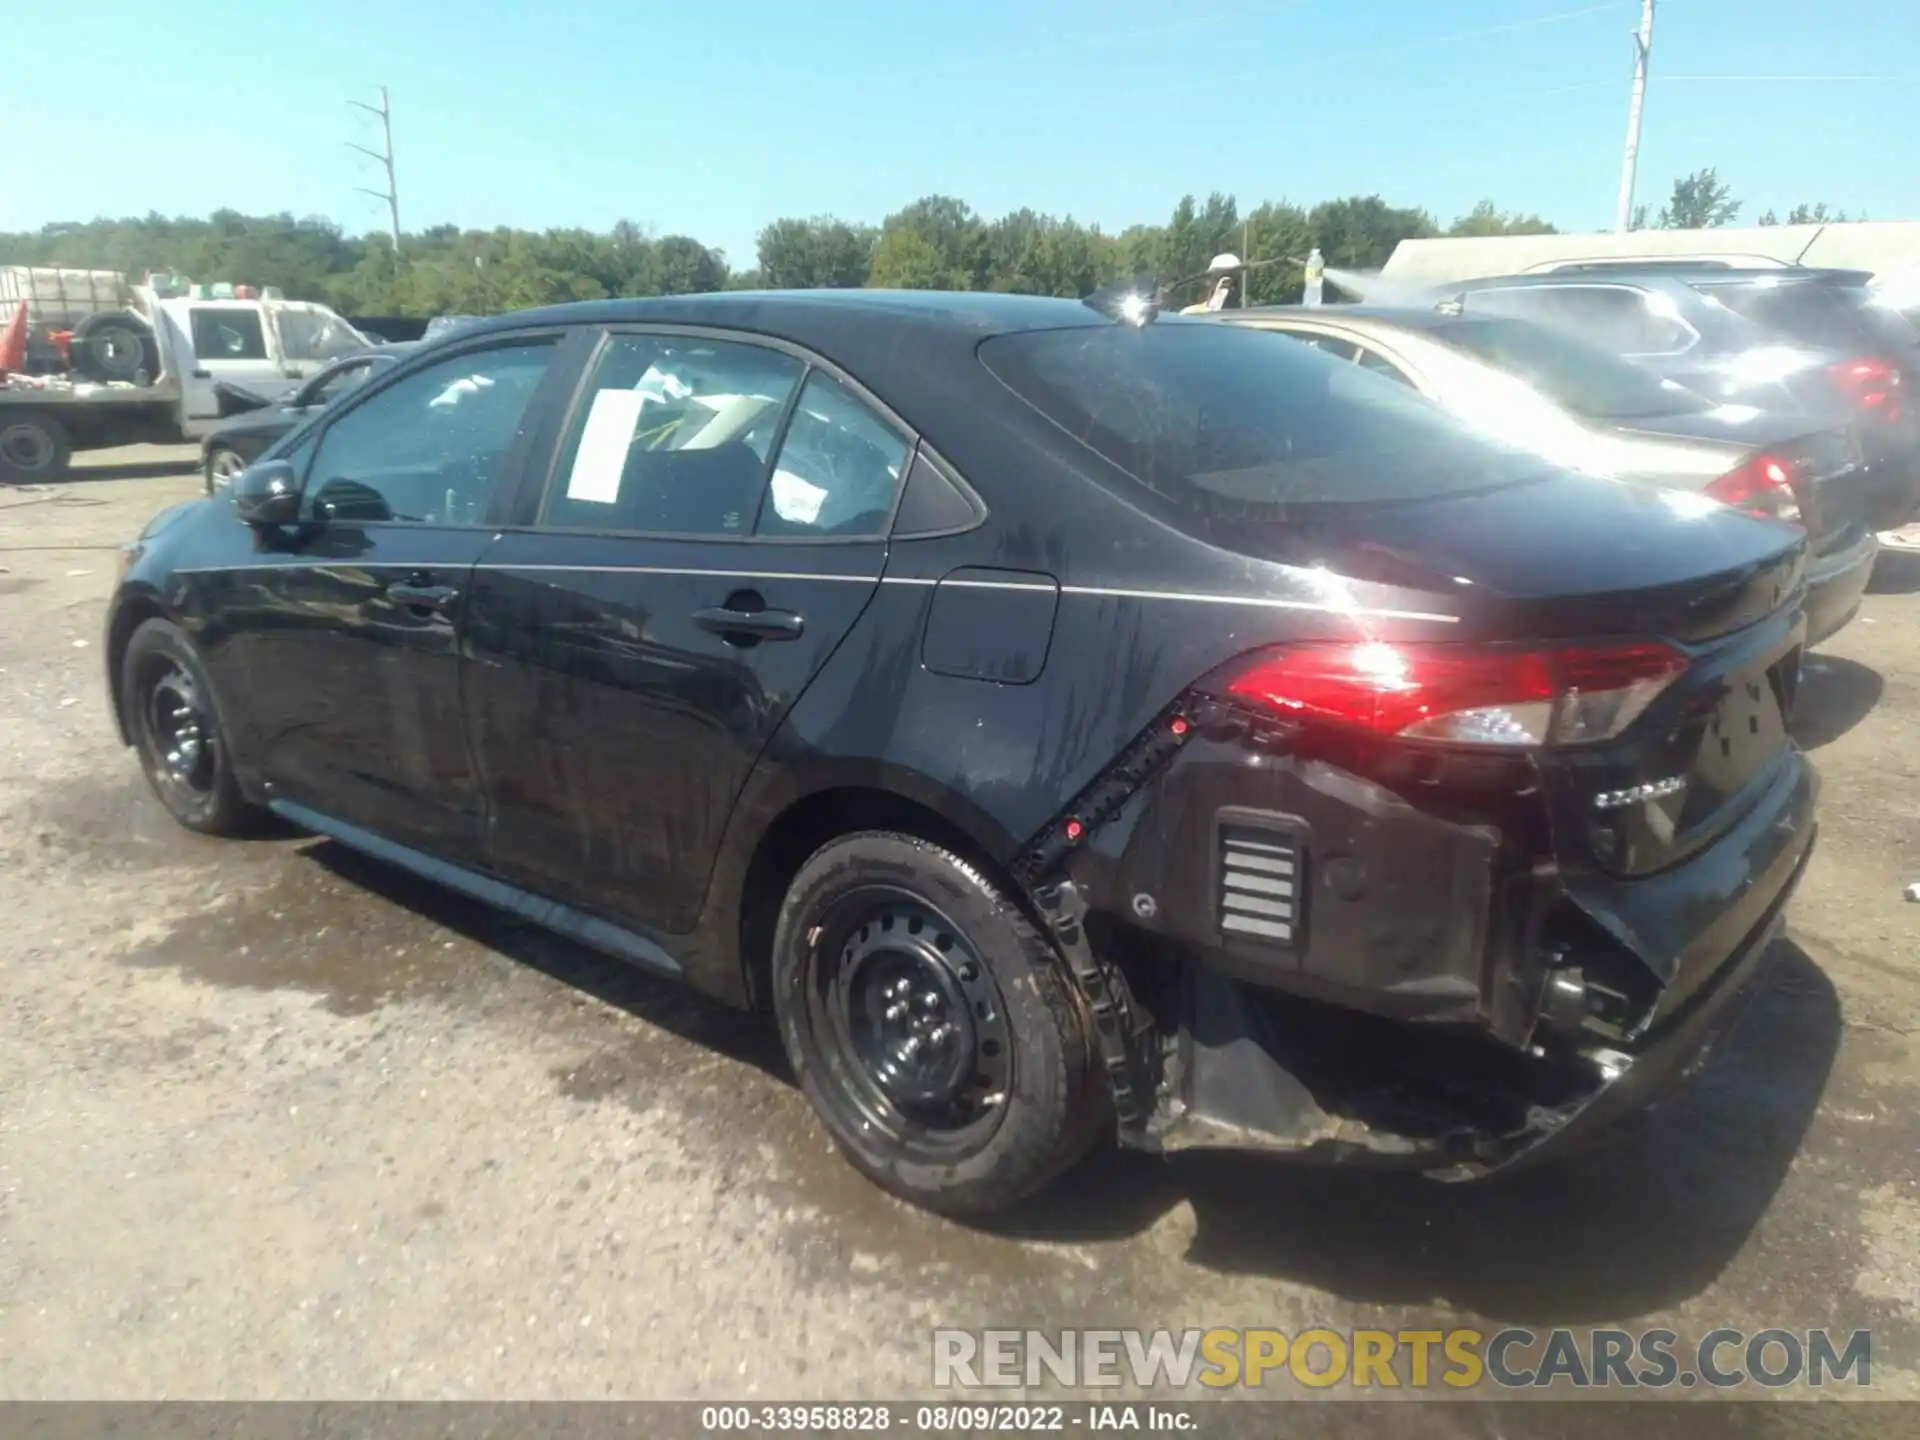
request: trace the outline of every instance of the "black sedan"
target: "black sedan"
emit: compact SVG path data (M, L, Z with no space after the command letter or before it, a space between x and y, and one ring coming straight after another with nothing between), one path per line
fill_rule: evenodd
M223 486L274 443L315 414L418 347L402 344L361 351L336 360L272 403L228 419L202 441L202 469L209 495Z
M492 319L394 367L270 450L226 492L161 514L128 551L104 646L115 716L159 799L187 827L228 834L268 812L737 1004L771 1009L802 1088L854 1165L901 1196L957 1213L1007 1206L1106 1136L1153 1150L1213 1144L1401 1164L1460 1179L1568 1146L1685 1068L1761 960L1812 847L1816 778L1787 735L1803 640L1804 539L1727 507L1568 472L1490 443L1408 389L1280 337L1155 313L1151 302L821 291L594 303Z

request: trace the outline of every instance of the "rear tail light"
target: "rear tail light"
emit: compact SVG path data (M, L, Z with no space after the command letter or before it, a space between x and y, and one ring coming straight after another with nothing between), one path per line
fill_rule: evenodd
M1403 739L1465 746L1515 748L1574 745L1610 739L1625 730L1687 667L1684 655L1660 643L1516 649L1366 642L1350 644L1310 644L1253 654L1228 683L1229 694L1290 716Z
M1795 524L1802 524L1802 515L1791 484L1791 462L1762 452L1708 484L1705 492L1725 504L1763 518Z
M1903 378L1899 367L1885 360L1874 358L1861 358L1838 363L1828 368L1842 391L1859 408L1891 421L1899 419L1901 411L1901 388Z

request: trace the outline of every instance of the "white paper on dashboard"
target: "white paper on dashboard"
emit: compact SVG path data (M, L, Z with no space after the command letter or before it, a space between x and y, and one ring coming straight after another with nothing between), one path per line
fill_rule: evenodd
M617 500L628 453L642 409L651 397L637 390L600 390L593 399L566 487L567 499L610 504Z

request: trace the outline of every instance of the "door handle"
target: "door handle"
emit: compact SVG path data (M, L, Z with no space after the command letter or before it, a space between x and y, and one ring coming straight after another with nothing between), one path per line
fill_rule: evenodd
M212 378L212 372L204 368L195 368L190 373L192 378L203 379L208 379Z
M731 643L740 643L741 639L777 641L798 639L804 631L804 617L789 611L761 609L749 610L720 606L701 609L693 613L694 623L701 628L720 635Z
M384 597L393 603L418 613L443 613L449 610L458 598L459 590L455 587L409 581L391 583L383 591Z

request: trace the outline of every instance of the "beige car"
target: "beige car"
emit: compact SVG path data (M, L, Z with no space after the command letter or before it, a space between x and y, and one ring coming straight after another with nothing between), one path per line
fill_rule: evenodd
M1860 446L1855 432L1794 414L1718 402L1563 332L1510 317L1454 314L1425 309L1345 306L1328 308L1275 307L1219 312L1219 322L1272 330L1418 390L1494 438L1572 469L1703 496L1806 529L1810 543L1808 618L1810 644L1828 637L1849 621L1861 603L1878 547L1865 522Z

